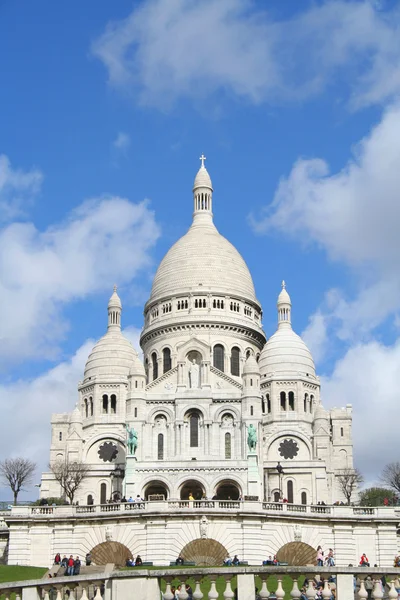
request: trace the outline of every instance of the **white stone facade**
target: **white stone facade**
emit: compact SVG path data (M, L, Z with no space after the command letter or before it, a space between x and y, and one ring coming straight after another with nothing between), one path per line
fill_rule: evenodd
M215 228L212 215L212 183L203 162L195 180L193 223L189 230L166 254L156 273L150 297L144 308L145 322L141 337L144 363L121 331L121 302L115 288L108 306L108 330L89 355L83 379L78 385L79 401L73 413L53 415L50 460L80 460L90 465L90 473L75 497L79 504L106 503L110 498L163 495L167 499L208 498L233 499L250 496L266 501L282 498L297 504L332 503L343 498L334 479L343 468L353 468L351 406L326 412L321 403L320 385L310 351L291 327L291 301L284 284L278 299L278 330L267 340L261 325L262 311L249 270L238 252ZM61 496L60 488L50 471L42 475L41 497ZM134 455L129 455L126 443L126 425L135 429L138 444ZM247 438L250 425L256 430L257 444L250 451ZM279 474L276 467L279 460L284 472ZM112 476L116 468L125 478Z

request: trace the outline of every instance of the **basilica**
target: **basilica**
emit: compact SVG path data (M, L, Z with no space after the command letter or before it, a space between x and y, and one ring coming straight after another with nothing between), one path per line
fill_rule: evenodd
M172 246L159 265L144 312L144 325L140 337L141 355L121 331L122 302L115 287L108 304L108 320L106 333L95 345L87 360L82 380L78 384L78 401L72 413L52 414L50 464L80 462L90 468L74 499L81 505L102 505L122 498L161 501L211 499L283 502L299 505L331 504L344 499L336 480L342 471L353 467L352 418L351 405L326 411L322 404L320 384L310 350L292 327L292 303L284 281L277 299L277 328L275 332L263 332L262 311L250 272L243 258L230 242L219 233L213 222L213 192L212 183L203 158L193 186L193 222L187 233ZM63 493L51 470L42 474L41 497L60 497Z

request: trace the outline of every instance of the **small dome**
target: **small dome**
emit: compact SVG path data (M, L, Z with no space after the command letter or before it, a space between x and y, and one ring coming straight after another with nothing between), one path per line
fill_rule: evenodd
M315 365L311 353L302 339L290 327L278 329L275 334L271 336L263 348L259 361L259 367L262 375L272 374L290 376L307 375L315 377Z
M329 420L329 415L328 411L325 410L321 404L319 404L316 409L314 415L314 420L320 419Z
M130 369L129 376L141 376L146 377L146 374L144 366L142 362L139 358L140 357L136 356Z
M253 354L250 354L245 363L243 369L242 375L246 375L253 374L260 375L260 370L259 365L256 360Z
M211 189L212 191L212 184L211 179L207 170L203 164L198 171L195 178L194 182L193 189L194 190L199 187L206 187Z
M131 343L124 336L119 329L110 329L95 345L87 360L84 373L84 380L97 376L120 376L127 377L134 362L138 357L136 352Z
M82 417L81 412L77 403L73 411L70 415L70 424L76 423L78 424L82 423Z
M279 307L280 304L290 304L291 306L291 300L289 295L286 289L286 285L284 280L282 283L282 289L278 297L277 303Z
M108 305L108 309L113 308L117 308L122 309L122 304L120 299L117 293L117 286L114 286L113 294L111 296Z

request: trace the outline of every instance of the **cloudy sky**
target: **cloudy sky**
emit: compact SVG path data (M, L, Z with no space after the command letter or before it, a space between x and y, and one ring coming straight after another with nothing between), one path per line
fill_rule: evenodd
M47 466L51 413L72 410L77 399L77 387L90 347L106 329L106 305L115 282L124 303L123 326L136 345L154 270L167 249L190 225L192 209L191 186L203 151L214 186L214 209L216 226L241 251L251 270L264 312L264 328L269 337L276 327L275 301L283 278L292 297L294 328L303 335L314 355L323 386L322 395L326 407L353 405L355 460L370 485L377 481L383 465L400 457L393 440L397 439L400 361L400 6L392 1L158 0L111 3L105 0L33 3L29 0L0 0L0 401L2 417L0 457L24 455L38 461L39 470ZM32 487L24 496L33 499L37 491ZM2 489L0 498L11 497Z

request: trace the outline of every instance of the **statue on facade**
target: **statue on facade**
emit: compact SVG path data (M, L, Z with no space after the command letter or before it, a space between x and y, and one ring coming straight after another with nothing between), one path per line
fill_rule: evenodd
M134 428L129 426L130 425L126 424L127 436L127 440L128 454L131 455L135 455L136 450L138 445L138 435Z
M189 376L190 388L193 389L197 389L199 388L200 378L200 368L198 364L196 363L195 359L193 359L190 365L189 370Z
M257 433L255 428L251 423L248 427L248 435L247 439L248 447L250 451L254 451L256 450L257 438Z
M207 534L209 522L206 516L203 516L200 521L200 537L204 539L207 538Z

